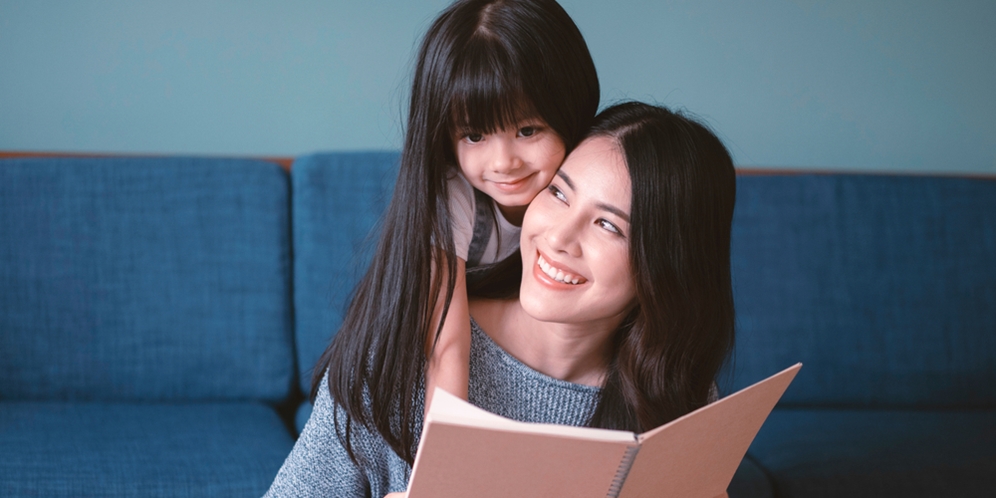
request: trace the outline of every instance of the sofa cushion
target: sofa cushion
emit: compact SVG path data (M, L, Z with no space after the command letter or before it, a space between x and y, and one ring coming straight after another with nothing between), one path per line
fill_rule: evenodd
M946 496L969 497L990 497L996 487L996 410L944 411L778 409L772 413L750 448L749 454L766 469L774 484L776 495L783 498L802 497L855 497L903 496L912 498Z
M290 293L289 188L286 172L272 163L237 160L168 158L26 159L0 161L0 389L0 400L117 400L286 399L293 385L294 372Z
M349 299L357 283L366 270L377 242L375 227L390 200L397 172L398 154L386 153L325 153L298 158L290 171L293 191L295 331L300 388L306 393L310 392L313 368L339 326Z
M729 498L774 498L774 494L772 485L764 470L748 455L741 462L728 488L728 492Z
M260 496L267 490L294 441L272 408L252 402L205 404L122 404L35 402L1 402L0 407L0 496Z
M737 313L738 341L733 369L737 387L748 385L801 360L805 366L782 400L789 406L839 405L874 407L996 407L996 284L996 179L833 174L827 175L740 176L733 225L732 266Z

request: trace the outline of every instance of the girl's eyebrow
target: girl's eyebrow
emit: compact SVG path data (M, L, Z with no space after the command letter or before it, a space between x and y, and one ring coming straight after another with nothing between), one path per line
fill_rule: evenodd
M624 222L630 223L630 217L626 212L614 206L603 203L597 203L596 206L600 209L611 213L626 221ZM561 170L557 170L557 174L567 185L572 191L576 191L575 185L568 175Z

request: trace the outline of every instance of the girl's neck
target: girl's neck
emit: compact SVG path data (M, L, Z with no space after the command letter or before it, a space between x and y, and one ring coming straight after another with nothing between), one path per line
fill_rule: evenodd
M514 357L531 368L548 376L573 383L602 387L610 356L610 337L615 328L599 327L589 324L571 324L540 322L524 312L517 299L507 300L475 300L470 302L470 313L481 327L497 344Z
M495 203L497 206L501 214L508 222L517 227L521 227L524 216L527 206L514 206L510 207Z

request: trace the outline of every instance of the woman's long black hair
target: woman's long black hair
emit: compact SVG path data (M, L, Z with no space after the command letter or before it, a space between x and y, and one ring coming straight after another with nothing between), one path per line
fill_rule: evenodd
M710 130L694 120L661 107L631 102L613 106L600 113L589 136L604 136L615 140L624 156L631 179L632 191L630 249L631 266L636 284L638 305L615 334L614 351L600 402L590 423L594 426L645 431L672 420L706 404L716 377L734 344L734 307L730 268L730 240L736 185L734 165L726 148Z
M459 0L443 11L430 27L418 52L410 99L405 141L393 197L382 222L382 233L371 265L357 287L342 325L315 367L311 397L315 400L323 375L327 375L331 398L345 411L346 421L339 435L353 460L358 458L348 438L354 422L380 434L396 453L410 464L414 459L417 416L421 414L426 344L434 303L443 298L447 309L455 283L455 259L448 205L447 176L456 163L451 134L456 129L485 133L506 129L527 118L541 117L562 139L568 152L583 138L598 108L599 88L594 64L579 29L555 0ZM448 268L446 282L432 268Z

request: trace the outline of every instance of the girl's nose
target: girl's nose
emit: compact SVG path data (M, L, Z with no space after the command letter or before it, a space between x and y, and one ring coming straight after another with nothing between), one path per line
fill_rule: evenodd
M514 145L503 139L495 140L492 151L491 164L491 168L493 172L501 174L507 174L518 168L520 162L515 150Z

